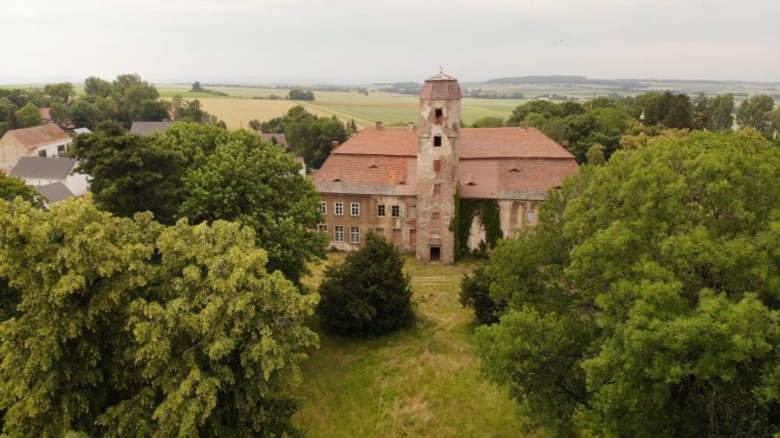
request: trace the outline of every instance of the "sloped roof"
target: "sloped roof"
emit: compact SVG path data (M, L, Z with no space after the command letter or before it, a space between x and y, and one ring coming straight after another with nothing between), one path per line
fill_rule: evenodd
M534 128L463 128L461 132L461 158L458 170L461 196L467 198L516 199L543 199L548 190L562 185L565 177L577 172L577 165L572 154ZM416 195L416 176L417 138L419 131L405 128L386 127L381 129L365 129L333 151L313 179L319 191L329 193L340 193L402 195Z
M440 73L426 80L421 91L420 99L440 100L459 99L462 97L461 90L456 79L448 75Z
M161 134L166 132L169 126L170 126L176 122L170 121L152 122L138 121L134 121L131 126L130 133L139 135L143 136L145 135L149 135L155 132L161 133Z
M55 204L69 198L74 197L73 193L61 182L58 182L46 185L33 187L46 199L48 204Z
M71 141L71 137L63 131L60 127L55 124L48 124L29 128L17 129L8 131L5 135L11 135L22 144L30 151L39 147L55 143L66 142Z
M48 157L21 157L9 174L11 176L22 178L56 180L65 180L76 165L77 160L69 158L49 158Z
M92 131L85 127L81 127L83 128L77 128L72 131L76 134L90 134Z
M535 128L461 128L460 153L461 159L482 158L503 158L507 157L524 158L556 158L573 159L572 154ZM419 129L410 130L405 127L384 127L380 129L363 129L331 153L334 154L370 154L408 156L416 157L417 153Z

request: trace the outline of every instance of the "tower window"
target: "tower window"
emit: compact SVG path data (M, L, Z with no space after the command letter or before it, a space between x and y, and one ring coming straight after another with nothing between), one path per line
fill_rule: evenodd
M441 160L437 159L438 160L434 160L433 165L433 169L435 173L439 173L441 169Z
M437 108L436 110L435 108L435 119L436 123L441 123L443 116L443 111L441 108Z
M440 194L441 192L441 185L439 184L435 184L433 187L433 193L436 194Z
M436 147L440 147L442 144L442 137L437 135L438 136L434 136L433 146Z
M439 222L440 218L440 213L436 212L432 213L431 221L433 222Z

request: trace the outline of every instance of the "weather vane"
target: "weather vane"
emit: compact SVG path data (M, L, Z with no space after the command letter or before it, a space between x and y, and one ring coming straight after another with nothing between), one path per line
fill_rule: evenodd
M440 74L443 74L443 68L440 64Z

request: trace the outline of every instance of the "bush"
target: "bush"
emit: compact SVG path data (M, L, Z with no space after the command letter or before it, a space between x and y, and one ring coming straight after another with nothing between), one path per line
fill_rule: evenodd
M379 335L407 327L412 322L414 315L412 310L410 280L403 272L403 262L399 252L391 242L369 231L366 237L365 246L358 251L348 254L343 264L327 268L324 279L319 290L321 300L318 311L330 328L343 334L358 335L362 334Z
M490 295L490 286L493 282L493 278L489 276L485 270L484 265L475 270L472 276L464 275L461 284L459 300L464 308L470 308L474 310L479 324L492 324L498 322L499 316L502 310L506 307L505 303L495 301Z

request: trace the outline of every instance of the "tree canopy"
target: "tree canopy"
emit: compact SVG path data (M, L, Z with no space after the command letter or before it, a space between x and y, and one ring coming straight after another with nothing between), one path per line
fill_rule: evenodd
M369 232L365 237L365 243L360 249L347 255L344 263L327 267L320 289L321 301L318 310L325 322L331 329L347 335L380 335L408 327L414 318L411 300L412 293L409 278L403 273L403 260L398 250L393 243L379 235Z
M31 102L28 103L15 112L15 128L24 128L37 126L43 123L43 120L39 108Z
M500 244L486 268L492 302L508 303L497 324L478 329L477 346L488 376L510 387L510 394L531 417L561 435L616 436L768 436L780 430L780 295L780 189L780 150L751 130L733 134L695 133L683 138L659 137L631 150L616 152L606 166L586 166L559 191L551 192L541 209L540 225L534 232Z
M279 273L267 273L265 251L256 248L252 229L223 221L193 226L183 220L168 229L152 221L149 213L121 219L97 209L88 197L60 204L49 212L41 212L22 200L0 205L0 277L22 293L17 316L0 324L0 409L5 410L4 433L10 436L278 436L296 433L289 419L302 402L292 394L300 379L299 365L305 357L304 349L317 343L316 335L302 324L315 308L317 295L303 295Z

